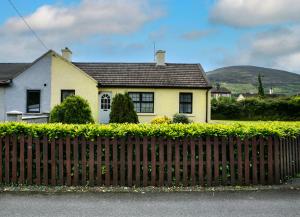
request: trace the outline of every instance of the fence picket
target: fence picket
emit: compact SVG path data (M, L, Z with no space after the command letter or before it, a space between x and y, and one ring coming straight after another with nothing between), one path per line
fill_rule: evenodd
M117 146L118 144L116 139L112 141L114 142L112 144L113 148L113 185L117 186L118 184L118 164L117 160L118 160L117 150Z
M97 137L97 151L96 149L97 153L97 185L100 186L102 185L102 141L101 137Z
M43 183L44 185L48 185L48 139L45 135L43 138Z
M199 138L198 145L198 168L199 180L199 184L202 186L204 186L204 174L203 157L203 142L202 138Z
M187 186L187 179L188 173L187 168L188 170L187 165L187 154L188 156L187 149L188 143L187 139L184 139L183 142L183 150L182 154L183 160L183 185L186 186Z
M235 185L235 164L234 149L234 142L232 137L229 137L229 152L231 153L230 156L230 172L231 184L234 185Z
M227 158L226 160L227 154L227 141L225 137L222 137L221 143L222 149L221 147L222 153L222 181L223 185L227 185Z
M129 138L127 141L128 150L127 155L127 166L128 172L127 176L128 174L127 180L128 186L131 187L133 183L133 175L132 171L133 163L132 159L133 153L133 148L132 141L131 143Z
M90 186L94 186L94 141L89 141L89 184Z
M271 184L273 183L273 175L274 177L273 170L273 141L272 137L269 137L268 140L268 183Z
M9 140L9 136L7 136L9 135L5 136L5 183L9 184L8 183L10 182L10 160L9 155L10 151L9 142L10 142Z
M24 152L25 140L23 135L20 135L20 166L19 183L22 184L26 183L25 182L25 159ZM2 159L0 159L0 170L2 169L1 162L2 164ZM0 141L0 152L2 151L1 142L1 138ZM0 171L0 178L2 175L2 171ZM0 158L2 157L0 153ZM1 183L1 178L0 181ZM36 184L38 184L37 182Z
M73 140L73 166L74 170L73 185L76 186L78 185L79 176L78 165L79 167L78 151L78 137L75 137Z
M153 137L151 139L151 185L154 186L156 185L156 139L157 138Z
M196 184L195 173L195 140L193 139L191 139L190 147L191 159L190 164L191 162L190 176L191 180L190 181L190 185L193 186Z
M12 138L12 180L11 178L12 183L16 183L17 181L17 139L16 135L13 135Z
M30 186L32 183L32 144L33 146L32 141L32 136L29 136L27 140L27 182ZM45 185L46 185L49 183L47 182ZM47 179L48 181L48 177L47 175Z
M214 185L218 185L219 183L219 142L218 137L214 137L214 146L213 144L214 150Z
M139 138L136 138L135 143L135 186L139 187L140 185L140 142Z
M259 140L260 151L259 155L260 163L260 184L264 185L265 183L265 167L264 163L265 165L264 149L264 141L262 137L260 137Z
M82 160L81 158L82 163L81 161L82 167L82 185L86 185L87 180L87 176L86 171L87 166L86 153L87 155L86 150L86 144L87 146L86 139L84 138L82 138L81 142L82 154L81 156Z
M258 138L254 137L252 139L252 180L253 178L252 182L255 186L258 182L257 169L257 139Z
M59 138L58 142L59 150L59 183L60 185L64 185L64 166L63 151L63 142L62 138Z
M167 149L167 176L168 186L171 186L172 184L172 151L173 143L171 139L168 140Z
M105 184L106 186L110 186L110 178L111 180L110 173L110 142L109 138L105 138Z
M211 161L211 138L209 137L207 137L205 141L206 151L206 182L207 186L211 186L212 184L212 178Z
M51 185L54 186L56 185L56 161L55 157L56 157L55 151L55 147L56 143L55 139L52 139L51 142Z
M237 150L238 166L238 184L241 185L243 184L243 172L242 157L242 143L240 138L237 138Z
M148 139L149 138L145 137L143 139L143 185L145 188L148 184ZM121 153L122 155L122 150ZM125 162L125 159L124 160Z
M248 185L250 184L249 177L250 173L249 172L250 168L249 155L249 141L247 137L244 141L245 153L245 161L244 159L245 165L244 163L245 167L244 165L245 169L245 184Z

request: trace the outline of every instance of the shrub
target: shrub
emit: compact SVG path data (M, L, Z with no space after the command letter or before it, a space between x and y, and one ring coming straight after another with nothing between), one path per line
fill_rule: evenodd
M221 120L225 119L230 120L279 120L283 121L296 120L300 120L300 100L297 100L297 97L288 97L266 98L262 98L254 97L252 98L248 98L244 100L238 102L234 100L224 99L216 100L212 100L212 119L217 119Z
M138 123L138 117L136 111L134 110L134 106L132 101L128 93L124 93L126 94L116 94L113 99L111 108L110 119L110 123Z
M91 109L87 101L88 100L86 100L79 96L68 96L60 105L56 105L52 110L50 114L50 122L57 122L69 124L79 124L94 123L94 121L92 117Z
M173 123L182 123L186 124L191 123L191 122L187 116L183 114L178 114L178 113L174 115L173 118Z
M168 124L172 123L172 120L166 116L162 116L164 117L157 117L151 120L151 124Z
M300 136L300 122L248 122L244 123L238 122L226 122L226 124L202 124L198 123L186 124L109 124L105 125L93 124L84 124L78 125L57 123L55 124L33 124L8 122L6 123L0 123L0 137L7 135L30 135L36 137L41 137L46 136L49 138L57 138L69 136L73 137L77 136L81 137L92 138L100 137L121 138L132 136L140 137L141 138L145 136L151 137L180 138L184 138L214 136L237 136L241 137L264 136L264 137L271 136L287 137L288 136Z

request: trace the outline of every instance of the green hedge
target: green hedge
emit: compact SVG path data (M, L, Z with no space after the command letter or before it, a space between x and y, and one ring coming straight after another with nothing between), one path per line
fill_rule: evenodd
M35 137L40 137L44 135L48 136L50 138L55 138L64 137L68 135L72 137L79 136L83 136L87 138L93 138L97 136L108 137L117 137L136 136L140 137L147 136L154 136L170 138L196 137L203 136L237 136L241 137L262 136L269 136L271 135L283 137L290 136L296 136L300 135L300 122L272 122L244 123L234 122L236 123L214 124L195 124L197 123L189 124L113 124L105 125L91 124L81 125L47 124L6 123L0 124L0 136L16 134L17 135L31 135Z
M217 120L265 120L296 121L300 121L300 97L280 97L278 98L249 98L238 102L234 99L228 98L221 98L218 100L212 99L212 119Z

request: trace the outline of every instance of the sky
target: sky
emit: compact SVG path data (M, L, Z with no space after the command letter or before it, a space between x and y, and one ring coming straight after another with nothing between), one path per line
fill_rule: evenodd
M73 52L73 61L90 62L154 62L154 42L156 49L166 50L166 61L176 63L201 63L206 72L221 67L235 65L254 65L291 71L300 74L300 0L294 0L154 0L33 0L29 1L19 0L11 0L29 24L46 46L46 48L38 41L7 0L1 0L0 15L0 62L29 62L34 60L49 49L59 52L64 47L69 47Z

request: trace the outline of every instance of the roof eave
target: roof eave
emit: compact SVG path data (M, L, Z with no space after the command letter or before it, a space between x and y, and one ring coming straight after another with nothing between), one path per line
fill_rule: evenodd
M114 85L104 84L98 83L97 87L100 88L147 88L151 89L155 88L170 89L207 89L209 90L213 88L210 86L202 86L204 87L196 86L169 86L159 85L155 86L137 85Z

